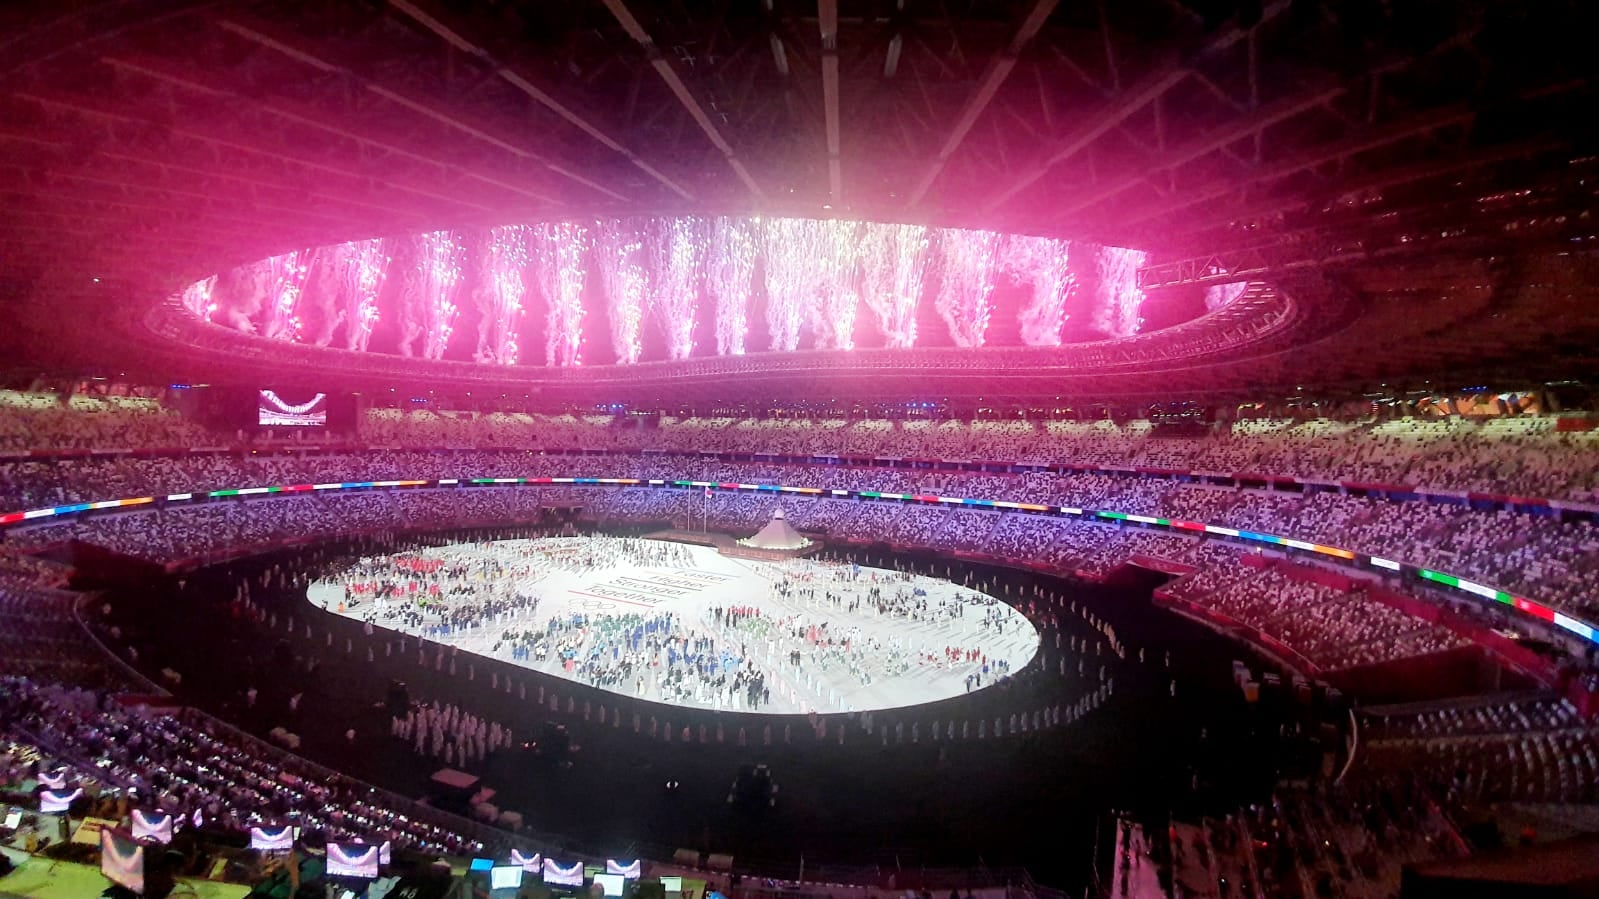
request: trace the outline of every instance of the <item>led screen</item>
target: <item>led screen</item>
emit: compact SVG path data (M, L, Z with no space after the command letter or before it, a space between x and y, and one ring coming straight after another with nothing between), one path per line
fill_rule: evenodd
M132 837L136 840L149 840L165 844L173 840L173 816L164 812L135 809L132 813Z
M292 849L294 838L293 830L287 826L280 827L250 827L250 848L255 850L268 851L286 851Z
M624 894L625 878L619 874L596 874L594 878L594 883L602 887L604 896L611 897L620 897Z
M379 876L380 859L380 847L351 843L328 843L326 873L332 876L352 877L373 879Z
M606 873L620 875L624 878L638 880L641 875L641 862L636 860L625 862L614 859L606 859Z
M552 859L546 858L543 865L543 881L548 884L577 887L582 887L584 879L582 862L576 862L564 866Z
M66 812L73 801L83 794L83 790L81 788L70 790L41 790L40 795L40 812L51 813Z
M137 894L143 894L145 888L144 877L144 849L130 837L118 834L108 827L100 830L101 873L113 882Z
M300 402L287 401L272 390L260 390L258 402L258 425L265 427L321 427L327 424L327 394L317 393Z
M664 891L668 893L680 893L682 889L682 884L683 878L680 876L661 876L659 879Z
M525 872L535 874L542 874L542 855L536 852L529 856L524 855L518 851L513 849L511 853L511 860L513 864L520 865Z
M490 870L490 888L495 890L504 889L518 889L521 885L524 874L522 866L496 866Z

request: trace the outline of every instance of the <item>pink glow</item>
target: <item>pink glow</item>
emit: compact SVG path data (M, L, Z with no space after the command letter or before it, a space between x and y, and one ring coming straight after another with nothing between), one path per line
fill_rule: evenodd
M1213 312L1230 305L1237 300L1248 286L1247 280L1229 283L1212 285L1206 288L1205 305L1207 312Z

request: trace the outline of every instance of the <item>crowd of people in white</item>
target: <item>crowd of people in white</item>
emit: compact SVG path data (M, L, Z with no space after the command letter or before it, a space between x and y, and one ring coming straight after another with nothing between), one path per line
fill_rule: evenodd
M485 720L450 703L441 704L436 700L429 704L414 703L405 716L391 718L391 735L402 742L412 745L415 754L442 760L446 766L459 765L463 767L482 762L492 754L514 746L512 730L496 721Z
M1204 437L1165 438L1150 421L985 421L661 416L659 427L642 427L612 415L447 412L424 407L418 410L370 409L363 415L358 432L334 441L389 448L592 448L694 453L709 447L725 452L1075 464L1275 475L1315 481L1354 481L1412 485L1423 488L1583 500L1594 499L1599 479L1589 461L1599 442L1599 430L1559 430L1556 416L1521 416L1492 419L1424 418L1352 421L1245 418L1218 427ZM18 451L49 449L163 449L205 447L264 448L261 437L208 431L151 399L73 397L64 403L53 394L0 391L0 447Z
M1206 566L1173 587L1171 592L1256 628L1296 650L1323 671L1437 652L1465 645L1468 641L1451 631L1365 597L1361 588L1343 589L1300 580L1278 571L1238 566Z

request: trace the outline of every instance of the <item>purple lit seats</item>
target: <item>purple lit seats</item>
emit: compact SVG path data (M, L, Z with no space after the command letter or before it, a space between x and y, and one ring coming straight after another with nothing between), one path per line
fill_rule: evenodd
M1235 565L1207 567L1172 587L1178 596L1209 606L1224 615L1250 625L1294 648L1325 671L1387 661L1464 646L1468 642L1447 630L1367 598L1361 591L1348 592L1294 579L1279 572Z
M136 787L146 796L154 796L161 808L186 817L200 811L208 825L243 831L252 825L278 822L289 811L298 826L323 830L330 839L390 839L403 846L460 854L479 853L484 845L446 825L431 822L429 810L344 778L215 724L207 716L187 710L180 714L123 709L97 692L43 684L26 677L0 677L0 737L41 748L50 756L78 763L113 787Z

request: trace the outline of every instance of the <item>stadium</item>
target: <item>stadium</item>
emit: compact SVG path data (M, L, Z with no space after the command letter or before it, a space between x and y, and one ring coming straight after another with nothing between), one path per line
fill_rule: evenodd
M1599 284L1594 7L1571 0L718 0L23 0L0 7L0 309L0 895L790 899L1599 896Z

